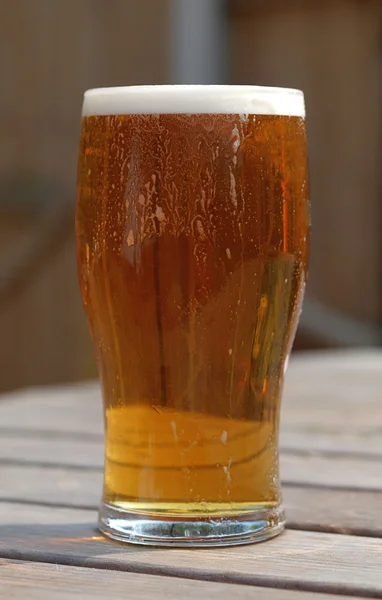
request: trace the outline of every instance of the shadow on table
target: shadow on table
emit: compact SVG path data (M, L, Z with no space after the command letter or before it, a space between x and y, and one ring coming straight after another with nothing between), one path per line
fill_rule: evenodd
M107 538L101 535L94 522L86 522L82 523L48 524L14 524L0 525L0 556L4 558L25 560L54 562L56 560L62 564L96 566L100 567L107 561L110 568L110 561L106 557L114 555L120 564L121 556L128 562L130 556L137 560L137 554L145 552L158 550L159 548L122 543ZM98 560L103 562L98 564Z

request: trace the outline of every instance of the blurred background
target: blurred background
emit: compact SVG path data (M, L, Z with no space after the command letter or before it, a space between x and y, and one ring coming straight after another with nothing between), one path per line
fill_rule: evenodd
M173 0L0 0L0 54L1 76L0 117L0 391L25 386L78 380L96 376L92 349L79 294L76 271L73 223L80 112L83 92L88 87L140 84L185 83L222 83L271 85L301 88L305 91L308 115L313 230L310 277L306 301L294 349L382 345L382 151L382 4L381 0Z

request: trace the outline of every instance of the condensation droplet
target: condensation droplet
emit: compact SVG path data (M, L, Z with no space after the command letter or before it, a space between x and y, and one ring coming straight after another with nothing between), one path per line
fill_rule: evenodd
M173 432L175 442L179 441L178 440L177 429L175 421L172 420L170 423L171 428Z
M155 214L159 222L163 222L167 220L166 219L165 214L163 210L159 205L158 207L157 205Z

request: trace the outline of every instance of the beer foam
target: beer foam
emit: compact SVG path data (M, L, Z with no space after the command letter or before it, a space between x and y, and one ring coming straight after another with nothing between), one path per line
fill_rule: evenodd
M305 117L305 108L303 91L293 89L257 86L217 85L159 85L157 86L134 86L91 89L85 92L82 112L83 116L131 114L174 114L178 113L187 114L251 114Z

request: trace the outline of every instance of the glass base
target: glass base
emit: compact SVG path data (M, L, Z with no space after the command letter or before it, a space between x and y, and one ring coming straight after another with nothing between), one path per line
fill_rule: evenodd
M227 546L253 543L263 541L273 537L282 532L285 524L283 507L275 507L227 517L185 518L171 517L167 518L129 511L104 504L100 508L99 527L102 533L115 540L137 544L147 545L181 547Z

